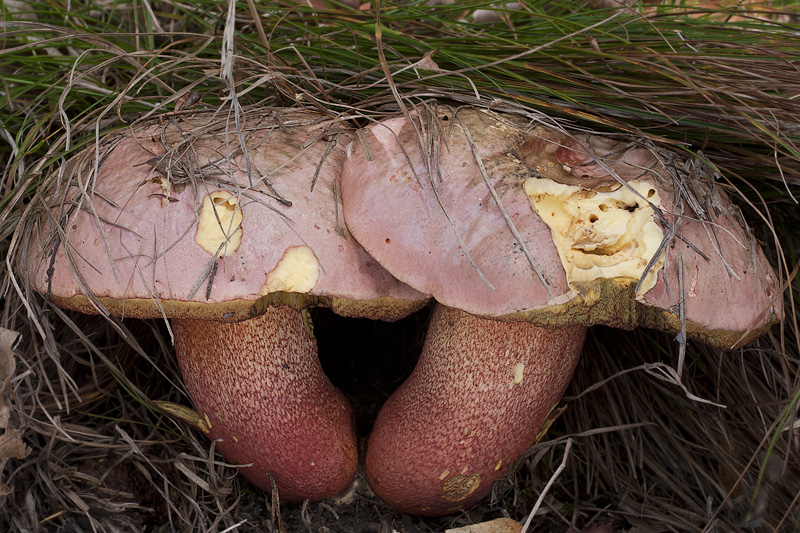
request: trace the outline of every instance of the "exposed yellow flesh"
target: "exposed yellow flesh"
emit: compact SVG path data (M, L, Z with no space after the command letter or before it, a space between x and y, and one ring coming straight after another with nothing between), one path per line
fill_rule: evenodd
M620 185L598 191L560 183L547 179L528 178L524 185L525 191L538 214L550 228L570 285L602 278L613 278L638 282L662 241L663 232L655 221L653 205L660 208L661 202L656 187L645 181L633 181L628 183L636 192ZM655 285L658 271L663 265L663 255L648 273L638 293L643 295Z
M267 276L267 280L261 290L261 294L266 295L278 291L288 292L307 293L316 285L320 274L318 260L309 246L296 246L288 249L275 267Z
M215 191L210 193L204 198L202 208L199 216L198 227L194 240L205 250L212 255L219 251L219 258L234 252L239 248L242 238L241 224L243 219L242 210L238 203L238 199L228 191Z

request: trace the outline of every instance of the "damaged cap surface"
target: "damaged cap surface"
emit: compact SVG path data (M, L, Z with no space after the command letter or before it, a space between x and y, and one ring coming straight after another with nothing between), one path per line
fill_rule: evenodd
M416 126L401 117L370 126L353 142L342 174L346 222L360 243L395 276L449 306L481 316L530 321L545 326L604 324L624 328L644 326L680 332L682 315L688 335L726 349L756 337L783 314L775 274L739 212L703 163L662 149L647 150L635 142L584 134L577 136L543 126L533 127L517 118L468 108L457 111L439 110L437 118L415 116Z
M99 146L101 158L95 166L93 145L69 162L66 182L55 184L40 196L47 205L38 218L32 232L30 281L38 292L47 292L61 306L94 313L93 298L114 314L143 318L161 316L162 308L166 317L243 319L264 311L268 303L286 303L299 307L318 304L342 308L344 314L392 318L407 313L407 309L379 311L389 299L417 307L426 297L394 279L353 240L343 222L338 182L345 149L351 138L348 130L330 119L313 113L277 110L252 115L243 128L247 158L232 122L210 115L168 119L161 124L150 122L115 135Z

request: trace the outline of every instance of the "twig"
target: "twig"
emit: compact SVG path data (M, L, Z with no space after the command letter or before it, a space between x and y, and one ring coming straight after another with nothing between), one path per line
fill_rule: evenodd
M523 526L521 533L527 533L527 532L532 520L542 503L544 498L555 481L565 467L569 456L573 441L573 438L568 439L566 444L563 458L561 463L553 474L537 500L526 521Z

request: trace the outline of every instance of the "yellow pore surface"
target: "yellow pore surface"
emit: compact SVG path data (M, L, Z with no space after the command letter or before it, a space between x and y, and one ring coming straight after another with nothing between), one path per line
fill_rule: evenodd
M199 245L209 253L213 255L219 251L219 258L234 252L240 247L243 232L241 226L243 217L241 208L238 204L238 198L227 191L215 191L208 194L204 199L200 214L195 240Z
M661 203L656 187L645 181L634 181L627 183L633 190L618 184L597 191L544 179L530 178L524 184L525 190L534 208L545 223L549 225L570 286L579 282L590 282L599 278L621 278L630 282L638 282L662 241L663 232L654 220L654 210L648 202L659 208ZM654 286L657 280L657 271L664 265L663 255L648 273L637 294L644 294Z

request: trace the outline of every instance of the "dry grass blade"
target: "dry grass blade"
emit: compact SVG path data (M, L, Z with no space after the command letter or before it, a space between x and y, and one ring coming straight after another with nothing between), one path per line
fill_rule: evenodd
M526 533L544 498L550 488L564 469L566 467L573 441L572 439L568 439L564 451L564 455L561 463L560 463L540 495L523 525L522 533Z
M553 296L549 282L543 275L536 261L520 236L518 231L514 223L504 207L496 191L487 177L486 170L476 148L470 132L468 128L462 124L462 127L481 173L482 176L498 208L501 212L508 226L521 248L527 260L547 291L548 295L552 298Z

